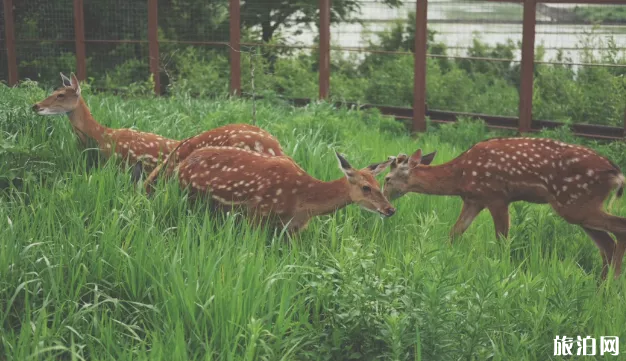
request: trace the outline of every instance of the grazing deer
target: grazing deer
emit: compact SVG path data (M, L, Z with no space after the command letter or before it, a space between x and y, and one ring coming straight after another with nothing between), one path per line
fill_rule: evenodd
M312 217L327 214L353 203L359 204L362 208L389 217L396 211L383 195L374 177L388 166L392 161L375 164L360 170L352 168L346 159L337 153L337 159L345 177L329 182L321 181L310 176L288 156L273 156L234 147L206 147L195 151L183 160L177 167L178 177L182 187L189 187L191 196L209 195L218 209L228 210L234 207L241 207L253 222L267 221L272 226L286 226L289 233L295 233L304 228Z
M182 141L167 157L163 163L155 168L144 183L145 188L147 193L151 193L152 185L156 180L158 175L163 167L166 167L165 176L169 177L177 164L188 157L192 152L200 148L211 146L230 146L254 151L273 156L283 156L284 153L279 141L266 131L256 126L245 124L230 124L207 131Z
M609 264L614 264L616 277L620 274L623 256L626 249L626 218L611 215L602 210L603 203L613 189L617 188L617 197L622 195L625 179L619 168L611 161L586 148L549 139L533 138L495 138L478 143L456 158L442 165L430 166L436 152L425 155L419 149L409 158L404 153L392 158L391 169L384 182L384 195L390 199L395 199L409 192L439 195L461 196L463 203L461 213L450 233L452 239L463 234L480 212L487 207L494 221L496 236L507 236L510 227L508 205L516 200L540 204L549 203L556 212L569 223L581 226L599 248L603 262L602 279L606 278ZM613 233L617 240L617 244L609 234Z
M67 114L73 129L83 147L88 147L88 141L95 141L101 153L107 158L115 153L130 163L141 162L146 169L150 169L156 166L158 158L171 152L179 142L151 133L140 132L130 129L112 129L99 124L92 116L89 109L81 96L81 89L77 78L72 72L70 80L61 73L63 86L54 91L49 97L33 105L32 109L40 115L50 115Z

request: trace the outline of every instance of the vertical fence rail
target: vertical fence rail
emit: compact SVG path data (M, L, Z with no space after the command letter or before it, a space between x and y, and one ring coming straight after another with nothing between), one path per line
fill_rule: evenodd
M148 25L149 59L150 72L152 73L154 84L154 89L155 95L161 95L159 60L158 26L158 0L148 0Z
M320 16L319 35L319 99L328 99L330 86L330 0L320 0L319 3Z
M427 0L416 0L415 35L414 66L414 89L413 112L412 132L422 132L426 130L425 114L426 112L426 68L427 46Z
M230 91L231 95L241 95L241 72L240 33L240 0L230 0L229 4L230 20L230 38L229 42L230 48Z
M86 65L85 33L84 20L84 13L83 0L74 0L74 22L75 44L76 68L78 79L82 81L86 80L87 76Z
M4 5L5 39L7 53L8 75L8 84L12 86L18 83L18 72L16 55L15 44L14 19L13 8L13 0L4 0L3 6Z
M623 122L623 135L621 136L626 137L626 105L624 109Z
M519 99L519 118L518 125L520 134L531 130L532 126L533 93L534 73L534 58L535 36L536 14L536 4L537 0L525 0L523 6L523 29L521 55L521 76Z

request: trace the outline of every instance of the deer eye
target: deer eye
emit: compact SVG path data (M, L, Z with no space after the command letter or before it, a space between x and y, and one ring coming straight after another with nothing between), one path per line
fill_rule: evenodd
M371 192L371 187L367 186L363 186L362 189L364 193L368 193Z
M65 95L63 94L58 94L56 98L59 99L61 99L65 97Z

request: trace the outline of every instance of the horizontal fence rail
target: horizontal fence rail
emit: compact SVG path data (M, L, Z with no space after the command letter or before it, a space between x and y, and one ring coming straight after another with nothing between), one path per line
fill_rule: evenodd
M430 53L427 45L429 34L428 24L436 24L445 21L437 18L429 19L429 5L443 4L434 0L414 0L414 37L411 51L405 50L366 48L362 46L348 46L338 47L331 45L332 28L335 14L331 8L331 0L318 0L317 9L319 17L315 25L318 29L316 44L310 45L293 44L289 45L271 43L266 41L256 42L242 38L242 26L246 25L244 19L244 11L255 12L253 5L247 3L242 7L241 0L229 0L226 4L228 36L215 40L195 37L192 30L188 38L174 40L160 39L160 17L168 16L167 9L159 9L159 0L145 0L145 14L143 5L136 8L142 29L134 29L134 36L112 36L108 33L101 37L86 33L85 24L86 13L84 0L68 0L73 5L73 21L67 34L51 34L46 40L35 37L16 37L15 0L1 0L3 4L4 29L0 28L3 38L1 43L6 60L6 82L13 87L20 80L19 67L22 46L34 46L44 42L66 47L73 47L76 74L80 80L88 80L90 65L89 51L91 47L112 45L133 47L132 51L143 56L154 86L155 95L162 95L169 77L161 63L163 59L161 48L186 45L219 47L228 53L228 65L229 81L226 87L229 94L237 96L248 95L241 85L247 74L243 68L249 65L242 61L242 47L247 49L260 47L277 51L302 49L317 53L318 99L330 99L333 91L331 75L331 54L336 51L357 55L366 53L384 56L413 56L412 107L364 104L348 101L335 104L365 109L375 108L408 124L412 132L426 132L426 118L435 123L455 122L459 117L481 118L492 128L515 130L520 133L535 132L545 128L551 129L565 124L560 122L537 119L533 117L534 89L538 65L602 67L615 69L626 68L626 65L607 62L594 63L564 59L560 62L536 60L536 26L553 22L537 19L541 11L553 11L544 4L626 5L624 0L481 0L492 4L505 3L518 4L522 7L519 21L461 19L462 23L515 23L521 25L521 56L510 58ZM428 59L435 61L443 60L488 62L496 64L516 64L519 68L519 98L517 117L433 109L429 109L426 104ZM626 111L625 107L623 127L588 124L569 125L574 134L594 139L619 140L626 136ZM289 97L295 105L309 104L311 99ZM388 19L382 18L371 23L390 23ZM132 28L136 21L126 20L127 25ZM565 19L560 24L579 24ZM454 23L453 19L444 22Z

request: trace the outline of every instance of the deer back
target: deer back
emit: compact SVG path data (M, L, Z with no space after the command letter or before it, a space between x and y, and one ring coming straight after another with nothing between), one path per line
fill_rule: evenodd
M206 131L184 141L175 153L175 160L181 161L191 154L194 150L209 146L228 146L235 147L267 154L273 156L282 156L284 153L280 144L276 138L266 131L258 127L246 124L231 124Z
M595 198L605 199L612 188L620 182L621 172L615 164L588 148L543 138L527 138L494 138L477 144L451 162L459 174L461 194L479 197L490 197L503 198L508 201L522 200L537 203L545 203L556 202L563 205L587 202Z
M179 143L178 141L166 138L156 134L144 132L140 132L130 129L112 129L105 139L104 149L100 149L109 157L113 151L123 158L133 163L140 161L145 164L155 168L159 160L163 160Z
M198 193L209 193L212 199L224 205L242 205L253 208L257 208L267 214L271 211L280 214L291 213L295 204L293 195L297 192L298 187L311 177L305 172L290 158L286 156L280 156L276 157L252 151L233 147L206 147L197 150L192 153L181 162L178 167L178 177L182 186L190 188L191 192Z
M606 198L611 189L623 182L623 177L618 167L612 162L588 148L543 138L495 138L478 143L450 162L435 166L424 165L421 159L421 149L410 157L401 154L395 159L386 181L390 186L385 192L402 194L411 191L422 193L458 195L484 203L495 201L504 201L509 202L521 200L536 203L554 203L564 205L598 202Z

